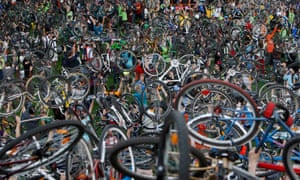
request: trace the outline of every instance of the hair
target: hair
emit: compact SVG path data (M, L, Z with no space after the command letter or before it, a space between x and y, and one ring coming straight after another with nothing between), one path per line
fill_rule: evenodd
M34 113L35 115L35 111L33 107L30 107L28 110L29 114L33 115Z

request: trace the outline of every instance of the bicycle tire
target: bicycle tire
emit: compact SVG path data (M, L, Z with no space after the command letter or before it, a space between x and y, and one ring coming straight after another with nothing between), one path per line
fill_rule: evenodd
M266 83L259 88L258 91L258 97L261 97L262 92L264 92L264 90L271 86L276 84L276 82L268 82Z
M84 74L79 72L76 72L68 74L68 76L67 80L69 85L70 85L70 89L71 93L70 98L74 100L81 100L85 98L88 94L90 91L90 81L88 77Z
M286 172L291 179L299 179L300 177L299 170L299 165L298 167L299 161L299 153L300 137L298 136L296 136L289 140L288 140L283 149L282 159ZM298 173L295 168L297 168L298 169Z
M227 113L231 110L239 112L237 104L243 103L243 107L247 109L247 115L248 115L254 118L258 116L258 111L257 106L255 102L246 91L235 85L225 81L220 80L208 79L201 80L195 81L188 84L182 88L175 100L174 108L178 110L184 114L186 109L190 106L194 98L197 94L202 93L204 97L208 97L210 92L209 90L216 88L220 90L222 89L232 100L234 106L228 108L224 108L218 105L218 101L214 101L210 104L203 102L202 106L210 106L210 109L202 115L194 118L187 122L191 124L199 118L203 118L203 116L213 117L213 115L220 110L223 111L223 115L226 115L230 117L244 115L246 114L233 114ZM233 139L223 140L215 138L222 138L222 136L213 138L207 137L203 133L202 135L187 125L191 136L213 147L226 148L232 147L234 145L238 146L246 143L254 137L258 132L259 128L261 124L260 121L251 120L251 117L247 121L243 120L243 125L247 125L247 133L240 137L236 137ZM215 126L216 124L215 130L222 128L222 125L227 125L222 121L214 120ZM206 127L205 123L210 121L203 121L203 127ZM242 120L241 117L237 122ZM230 131L230 128L225 130ZM226 122L230 124L230 121ZM222 114L222 112L218 112L221 114ZM201 111L198 113L201 114ZM199 106L202 104L198 104ZM201 126L201 124L198 125Z
M122 150L131 146L137 145L141 146L157 144L158 146L159 140L158 138L148 137L134 137L136 138L131 138L127 140L116 144L111 150L109 155L109 159L113 167L119 171L121 173L136 179L147 180L151 179L155 179L153 176L152 178L144 175L139 174L131 170L126 167L119 161L118 156L119 153L122 153Z
M25 90L30 93L31 96L35 98L34 101L39 101L39 91L40 85L45 79L45 77L40 75L34 75L30 77L26 82L25 86Z
M159 144L158 163L158 168L157 179L165 179L168 174L167 169L174 168L170 170L173 177L173 173L177 174L179 179L189 179L189 162L185 160L189 159L189 150L188 131L185 125L185 121L183 115L178 111L172 110L166 117L163 130L161 134L161 140ZM179 153L179 157L173 157L174 153ZM176 151L169 152L173 147ZM172 159L175 158L176 160ZM176 167L171 167L174 166Z
M108 179L111 178L110 175L111 177L110 173L105 173L111 164L112 163L108 161L108 157L111 150L114 146L120 142L127 140L128 137L127 136L124 129L116 125L110 124L111 125L107 125L102 129L101 134L99 140L98 149L98 153L100 156L100 166L105 175ZM129 166L132 170L135 170L135 166L132 153L129 149L130 158L129 163L130 163ZM112 140L111 137L116 137L117 139ZM115 173L118 174L119 176L119 173Z
M1 83L0 88L0 116L4 116L5 117L13 114L20 110L25 100L23 95L22 92L21 88L14 83L8 83Z
M68 87L70 87L67 80L62 76L58 75L54 75L45 79L46 80L42 83L41 83L39 91L40 99L41 101L49 107L55 108L63 106L68 99L68 95L69 95L68 91Z
M10 176L17 173L25 172L56 160L58 158L73 147L81 138L84 131L84 127L80 121L64 120L66 121L56 121L47 125L38 127L27 132L15 139L11 141L4 147L0 151L0 174L2 174ZM15 164L11 167L10 163Z
M109 158L114 168L116 169L123 174L127 175L133 178L143 180L150 180L157 179L156 174L155 176L155 171L152 171L153 175L146 175L144 172L146 171L138 172L134 172L123 166L123 164L119 161L118 156L118 154L122 153L122 150L126 148L130 147L134 150L135 149L143 150L147 151L149 156L147 157L144 157L143 162L147 161L147 159L145 158L149 158L157 160L158 147L160 142L160 137L154 136L144 136L142 137L137 137L131 138L125 141L123 141L115 145L111 150L109 156ZM207 160L204 154L201 150L191 147L190 152L191 152L191 156L189 157L190 161L187 158L186 161L190 163L194 160L197 161L198 165L196 166L190 166L195 168L200 167L205 167L208 165ZM191 176L199 178L199 176L202 176L204 172L203 170L198 171L190 170ZM152 161L153 164L152 167L147 166L147 168L153 168L153 166L156 166L156 162ZM142 167L136 166L138 167L136 168L144 168ZM135 160L136 162L139 160ZM149 155L154 155L152 156Z
M103 63L104 59L102 59L100 54L99 53L96 49L90 48L88 52L87 51L87 56L88 60L86 61L86 65L91 69L97 72L101 72L103 67Z
M265 106L267 103L271 101L275 103L280 104L284 106L289 110L290 114L292 114L296 113L299 108L299 104L297 96L292 90L287 87L284 86L279 84L273 84L275 85L270 85L263 89L259 98L259 103L261 106Z
M132 122L135 123L140 122L143 111L141 101L140 103L136 96L131 95L133 94L125 93L127 94L122 94L122 95L119 100L119 101L126 110L128 112L128 116L130 117Z
M148 75L152 77L157 77L161 75L165 72L166 67L166 63L161 55L157 53L151 53L146 55L143 60L143 66L144 72Z
M154 118L154 120L158 120L164 117L169 113L172 101L171 93L168 87L161 81L157 80L152 80L154 81L147 82L141 96L142 98L141 102L143 102L144 103L143 108L143 113L144 113L151 118Z
M94 169L94 166L92 154L91 150L83 139L81 139L68 153L66 157L66 178L67 180L71 180L79 178L86 178L90 180L96 180Z
M124 72L128 72L132 71L135 67L137 63L137 59L135 53L129 50L123 50L119 52L116 60L117 62L117 64L120 70Z

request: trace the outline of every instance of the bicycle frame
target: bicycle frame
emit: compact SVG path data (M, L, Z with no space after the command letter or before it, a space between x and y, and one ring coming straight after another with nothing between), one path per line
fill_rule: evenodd
M283 165L279 164L275 164L264 162L258 162L257 165L257 167L262 168L273 170L280 172L286 172L285 167ZM298 174L300 174L300 168L294 168L294 171Z
M166 84L169 83L174 83L172 82L181 83L183 81L184 77L186 77L191 71L189 67L185 67L189 65L181 65L180 62L176 59L171 59L170 63L170 67L157 79L159 80ZM174 68L175 70L174 78L175 77L177 77L177 79L169 80L165 80L165 79L169 72L171 72ZM184 66L185 68L185 69L181 74L179 67L180 66Z
M265 129L263 133L263 136L261 140L259 140L256 136L255 141L257 145L256 148L256 152L262 147L265 142L269 142L273 143L281 148L285 147L284 146L284 144L279 142L280 141L273 140L275 139L271 137L280 131L280 127L283 128L284 132L287 132L291 137L295 136L295 134L286 124L286 123L281 120L276 120L276 122L272 121ZM276 128L274 131L274 125L275 123L279 125L279 128Z

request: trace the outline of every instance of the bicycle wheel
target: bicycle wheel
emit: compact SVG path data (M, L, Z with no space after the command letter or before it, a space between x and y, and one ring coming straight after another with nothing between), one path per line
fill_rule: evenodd
M131 138L127 140L116 144L111 150L109 155L109 159L112 165L115 169L121 173L136 179L146 180L151 179L155 179L155 175L152 169L153 166L155 166L155 162L157 159L157 152L159 140L158 138L148 137L134 137L136 138ZM136 171L131 169L123 164L122 161L120 161L123 156L124 152L126 153L130 148L134 154L135 159L137 162L137 167ZM143 156L143 159L140 159L141 156ZM144 166L141 165L144 163Z
M165 72L166 68L166 63L161 55L157 53L152 53L147 55L146 55L143 60L143 68L146 74L148 74L150 76L154 76L156 77L161 75Z
M88 60L87 59L86 65L91 69L97 72L101 72L103 69L103 63L104 59L102 59L100 53L99 55L98 51L92 48L88 48L87 56Z
M27 132L19 137L9 142L6 146L1 149L0 154L0 172L6 177L33 169L54 161L75 145L81 138L84 131L84 126L78 121L56 121L50 124L36 128Z
M80 103L70 103L68 108L67 110L70 114L70 119L74 120L78 120L82 122L85 127L87 127L87 130L89 130L89 133L92 133L92 136L96 136L97 137L95 130L96 122L94 122L94 120L91 114L90 114L88 109L84 104ZM85 135L83 136L84 140L89 141L89 136Z
M70 98L74 100L81 100L86 97L90 90L90 82L88 78L85 74L77 72L73 73L70 73L67 80L70 86L71 95Z
M300 170L299 166L300 158L300 138L299 136L295 136L286 143L284 147L282 157L284 166L286 171L288 175L291 179L300 179Z
M242 32L243 34L242 29L239 28L241 27L235 26L233 27L232 27L230 31L230 35L231 39L236 40L242 37Z
M197 66L197 61L198 61L196 56L192 54L186 54L182 56L178 59L179 67L181 73L185 72L185 69L188 68L194 68L192 67Z
M189 112L185 111L185 113L191 114L191 117L188 118L191 118L196 117L204 113L209 113L211 107L209 105L205 106L202 105L205 104L214 104L218 103L218 105L223 107L224 108L229 108L233 106L233 101L229 95L221 90L211 88L210 90L209 88L209 94L206 94L205 91L195 96L192 103L190 108L187 109L191 111L192 112Z
M264 90L273 85L276 85L276 82L268 82L266 83L259 88L258 91L258 96L261 97L261 96L264 91Z
M153 119L158 120L166 116L169 112L171 105L171 99L172 101L171 93L168 87L162 82L158 80L153 80L155 81L148 82L142 92L141 98L142 96L142 101L140 102L145 102L143 108L144 108L143 112Z
M39 96L40 94L40 100L46 105L50 107L55 108L63 106L68 99L68 87L70 87L67 80L64 77L60 76L52 76L48 78L42 83L41 83L39 91L40 91Z
M24 101L24 97L22 93L22 90L16 84L12 83L2 83L0 86L0 116L7 116L11 115L21 109L21 105L22 106Z
M158 162L157 177L159 179L163 179L172 177L182 179L189 179L189 162L185 160L189 159L189 153L190 147L189 149L188 133L183 116L180 112L172 110L167 116L164 123L164 128L161 134L161 140L159 144Z
M116 58L117 64L120 70L126 72L132 71L135 67L137 63L137 60L135 55L132 51L126 50L121 50L123 51L119 52L118 56Z
M66 161L66 179L68 180L79 179L77 178L84 179L94 180L96 179L94 170L94 166L91 149L88 146L86 142L82 139L72 148L72 150L67 154Z
M109 158L114 168L115 168L121 173L129 176L136 179L144 180L148 180L157 179L157 169L154 167L157 167L158 155L158 147L160 142L160 138L156 136L157 137L149 136L145 136L143 137L139 137L131 138L125 141L123 141L117 144L111 149L111 153L109 154ZM190 149L191 152L189 158L184 160L190 163L190 173L191 177L200 178L204 174L205 170L198 168L207 166L207 161L205 156L202 151L195 148ZM120 160L119 156L122 156L123 152L129 150L127 149L131 147L136 165L136 171L134 172L124 165Z
M197 109L197 116L192 119L188 119L188 123L187 125L191 136L206 144L206 145L221 148L226 148L243 145L253 138L257 133L261 123L254 118L258 116L257 104L256 104L249 94L239 87L233 84L220 80L205 79L192 82L183 87L176 98L174 105L174 108L191 118L193 110L191 109L193 102L194 104L195 97L199 96L200 100L197 100L197 107L206 107L202 109ZM246 130L246 133L240 136L231 136L230 132L234 132L233 129L235 123L241 123ZM227 106L228 103L224 103L220 98L219 100L221 94L214 96L211 92L216 89L227 95L224 97L230 97L232 103L231 106ZM201 133L193 128L196 126L205 131L201 132ZM209 133L204 132L215 132L213 136ZM232 119L236 118L236 120Z
M141 104L137 98L131 94L130 94L126 93L128 94L124 94L120 97L119 101L122 105L127 111L128 112L128 116L131 118L132 122L137 123L135 122L140 122L143 110Z
M272 85L271 85L264 89L259 99L260 106L264 106L269 102L271 101L277 104L280 104L284 106L289 110L290 114L293 114L297 112L299 107L299 103L297 97L297 95L290 89L282 85L276 84Z
M100 164L101 168L104 173L105 178L109 179L114 178L120 177L123 175L117 171L111 166L111 162L108 160L108 156L111 151L111 147L112 149L116 144L125 140L127 140L127 136L123 129L116 125L106 125L102 130L101 135L99 139L99 143L98 148L100 156ZM129 149L130 150L126 151L124 159L122 159L124 164L123 165L130 169L135 170L135 165L132 153L133 152Z
M252 37L255 39L259 39L265 37L268 32L267 29L267 27L263 24L257 23L259 24L254 25L254 27L252 29Z
M30 94L34 99L32 100L37 101L39 100L39 89L41 85L42 82L44 82L45 78L44 76L38 75L34 75L31 77L26 81L25 88L28 93L30 93Z

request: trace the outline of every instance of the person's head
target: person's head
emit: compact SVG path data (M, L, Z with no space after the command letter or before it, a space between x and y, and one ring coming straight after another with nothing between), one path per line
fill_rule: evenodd
M42 107L40 113L42 115L47 115L48 109L46 107Z
M35 110L33 106L31 106L28 110L28 111L30 115L34 115L35 114Z
M67 56L69 57L73 55L73 54L72 50L71 50L67 52Z

